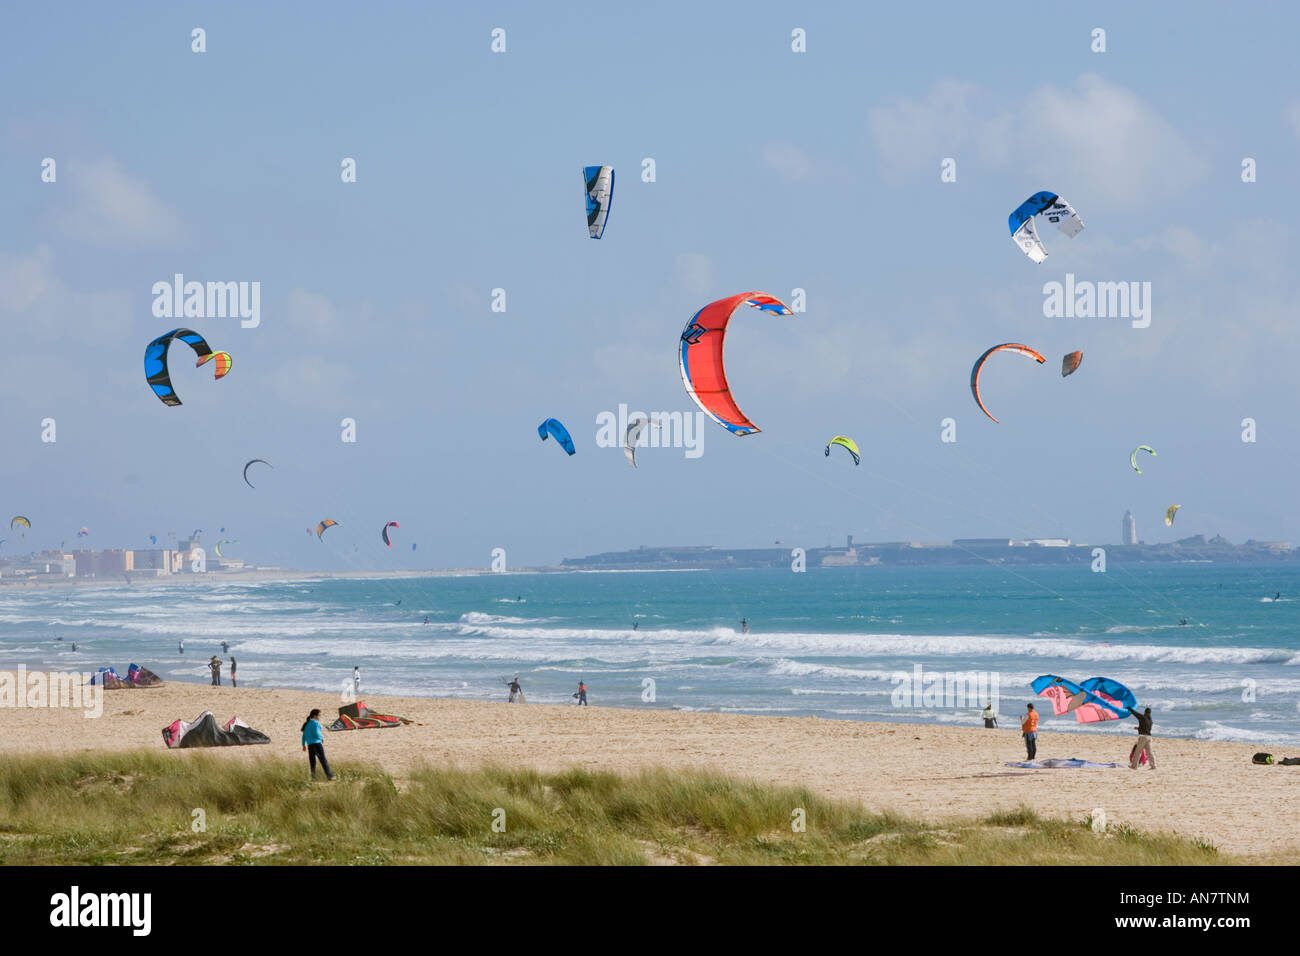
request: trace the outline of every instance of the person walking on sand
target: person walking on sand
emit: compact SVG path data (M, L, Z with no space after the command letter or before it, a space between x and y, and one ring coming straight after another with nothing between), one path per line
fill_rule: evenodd
M329 766L323 746L323 727L319 719L321 711L313 708L302 727L302 745L303 751L308 753L312 780L316 778L316 766L318 759L327 778L332 781L334 777Z
M587 696L587 688L584 681L580 681L578 688L578 692L574 695L577 699L580 706L588 705Z
M1029 703L1027 707L1027 711L1022 722L1022 732L1025 742L1028 760L1033 761L1036 757L1036 744L1037 738L1038 716L1033 704Z
M512 681L508 682L509 692L508 703L515 703L517 697L522 698L522 690L517 674Z
M236 672L236 660L232 655L230 658L230 676L232 687L237 687Z
M212 686L220 686L220 672L222 664L221 659L214 655L210 660L209 665L212 676Z
M985 729L997 729L996 715L991 700L982 713Z
M1143 754L1147 757L1151 769L1155 769L1155 762L1154 753L1151 746L1152 738L1152 725L1153 721L1150 707L1145 708L1144 712L1140 714L1134 709L1129 706L1130 713L1138 720L1138 741L1131 753L1129 768L1137 770Z

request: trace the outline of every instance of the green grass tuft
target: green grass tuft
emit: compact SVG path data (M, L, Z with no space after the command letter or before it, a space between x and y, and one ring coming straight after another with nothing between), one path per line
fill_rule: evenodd
M1099 834L1079 822L1044 818L1026 807L991 814L981 820L926 822L832 801L801 788L771 786L707 773L657 769L626 776L578 768L546 775L529 769L491 767L473 771L423 767L398 780L375 768L345 764L333 783L311 783L301 763L269 759L245 764L205 753L141 753L0 757L0 862L11 864L152 864L249 865L487 864L966 865L1148 865L1193 865L1235 863L1204 842L1114 826Z

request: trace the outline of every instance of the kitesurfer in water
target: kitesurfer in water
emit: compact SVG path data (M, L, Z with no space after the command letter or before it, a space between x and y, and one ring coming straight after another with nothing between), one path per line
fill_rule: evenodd
M309 754L309 763L312 779L316 779L316 766L318 759L328 779L335 779L328 764L323 746L323 728L319 719L320 709L312 709L301 729L302 735L302 749Z
M221 643L223 654L228 654L228 642L223 640Z
M360 685L360 675L359 666L355 666L353 676L354 692L359 693Z
M1027 752L1027 759L1032 762L1036 756L1036 746L1038 719L1038 715L1032 703L1028 703L1027 711L1022 722L1022 734L1025 741Z
M1129 706L1128 711L1138 720L1137 732L1139 736L1137 744L1132 750L1129 769L1138 769L1139 762L1144 752L1149 761L1150 768L1155 770L1155 762L1154 753L1151 746L1153 721L1150 707L1145 708L1144 712L1140 714L1133 708Z
M1280 591L1276 592L1273 600L1275 602L1280 600Z
M427 625L428 623L429 625L429 617L425 616L423 623Z
M639 621L634 620L632 628L635 632L639 627Z
M184 654L184 644L183 639L179 641L179 653Z
M74 641L71 646L72 646L72 651L75 653L77 650L77 645Z
M742 634L747 634L749 629L747 619L743 618L741 623L742 627Z
M1186 626L1188 621L1184 618L1180 620L1180 626Z

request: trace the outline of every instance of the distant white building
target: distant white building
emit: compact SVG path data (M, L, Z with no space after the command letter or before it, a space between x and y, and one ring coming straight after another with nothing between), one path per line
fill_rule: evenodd
M1123 520L1122 535L1122 543L1125 545L1136 545L1138 541L1136 530L1136 523L1131 511L1126 510Z

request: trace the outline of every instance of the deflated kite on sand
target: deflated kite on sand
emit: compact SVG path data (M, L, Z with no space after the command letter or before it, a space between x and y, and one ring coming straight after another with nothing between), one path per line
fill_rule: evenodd
M271 742L269 736L252 728L236 716L224 725L218 725L211 711L205 711L190 722L177 720L162 730L163 739L168 747L173 749L263 744Z

